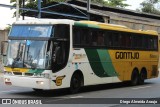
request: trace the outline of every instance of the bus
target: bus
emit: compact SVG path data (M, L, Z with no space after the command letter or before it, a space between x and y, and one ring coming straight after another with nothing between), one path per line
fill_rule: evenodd
M131 85L144 84L144 80L158 77L158 62L159 58L158 49L158 34L156 31L148 30L134 30L120 25L108 24L92 21L77 21L66 19L38 19L34 20L28 20L18 21L13 23L12 27L8 36L8 41L2 43L2 53L5 57L6 54L6 61L4 64L4 82L6 85L10 85L22 87L29 87L35 90L35 91L42 90L59 89L66 88L70 89L70 92L75 93L79 91L81 87L85 86L103 84L119 82L130 81ZM7 47L7 49L3 48Z

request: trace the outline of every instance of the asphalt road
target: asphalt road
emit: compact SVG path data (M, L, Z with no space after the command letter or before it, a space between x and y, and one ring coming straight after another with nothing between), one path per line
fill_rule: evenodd
M62 107L67 104L67 107L73 106L74 107L76 103L76 106L79 107L83 106L90 107L106 107L110 106L115 107L159 107L160 105L157 104L153 105L152 103L147 105L141 104L108 104L108 102L112 102L112 100L117 100L113 102L116 102L122 100L125 98L133 98L131 99L137 98L143 98L147 99L156 98L160 99L160 78L152 79L146 81L144 85L132 86L126 83L119 83L100 85L84 87L78 94L72 94L72 95L68 93L67 89L55 90L48 91L36 92L29 88L16 87L12 86L8 86L4 85L1 78L0 79L0 98L41 98L45 99L44 103L51 103L58 107ZM54 105L49 104L51 105L45 105L45 107L52 106ZM119 98L117 99L109 99L111 98ZM124 103L125 103L125 101L121 101ZM132 100L130 99L129 99L130 102ZM26 104L24 107L27 106Z

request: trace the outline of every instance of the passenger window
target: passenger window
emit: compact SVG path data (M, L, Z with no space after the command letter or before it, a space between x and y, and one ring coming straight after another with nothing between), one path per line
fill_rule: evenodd
M97 39L98 46L104 46L104 33L99 31L97 35L98 37L98 41Z

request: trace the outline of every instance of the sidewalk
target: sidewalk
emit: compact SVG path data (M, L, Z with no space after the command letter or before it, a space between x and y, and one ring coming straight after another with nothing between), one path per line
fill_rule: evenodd
M3 79L3 74L4 73L0 72L0 81L4 80Z

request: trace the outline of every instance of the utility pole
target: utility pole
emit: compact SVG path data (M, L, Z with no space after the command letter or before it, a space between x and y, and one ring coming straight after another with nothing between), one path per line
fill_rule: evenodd
M22 6L24 9L25 4L25 0L23 0L22 2ZM22 20L26 19L24 17L24 10L22 10L23 16L22 15Z
M19 0L16 0L16 21L20 20L19 19Z
M41 18L41 0L38 0L38 18Z
M89 14L90 10L90 6L91 0L87 0L87 10L88 16L88 20L90 20L90 12Z

